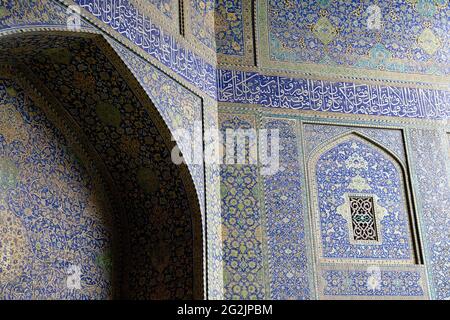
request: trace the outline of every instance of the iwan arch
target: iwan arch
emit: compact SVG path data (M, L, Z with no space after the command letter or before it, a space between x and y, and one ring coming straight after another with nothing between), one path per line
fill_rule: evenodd
M4 1L0 8L0 299L450 299L449 259L450 155L449 31L446 22L450 8L447 1L382 1L375 5L369 1L276 1L142 0L41 0L33 2ZM216 141L227 130L277 130L279 139L279 170L267 175L262 165L200 162L177 166L170 157L175 145L186 155ZM171 139L180 128L194 137L199 122L203 136L198 146L185 139Z

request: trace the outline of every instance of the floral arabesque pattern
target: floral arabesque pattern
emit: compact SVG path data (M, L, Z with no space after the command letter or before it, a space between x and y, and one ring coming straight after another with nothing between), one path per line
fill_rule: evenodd
M112 288L111 269L108 263L98 263L110 260L112 239L111 224L111 213L105 203L106 199L100 186L94 185L93 179L58 129L50 122L44 114L14 81L4 79L0 81L0 103L1 107L0 130L0 259L0 299L112 299ZM80 270L80 288L69 288L66 283L69 275L69 266L78 266ZM3 117L5 109L17 122L9 122L12 117Z
M386 260L407 263L413 263L414 259L408 220L408 209L403 178L400 166L388 155L353 135L341 139L317 158L317 162L312 162L315 182L312 201L317 201L317 212L314 212L320 234L319 243L321 250L320 259L328 260L365 259L382 261ZM378 196L379 205L387 210L387 214L380 222L381 228L378 232L382 238L381 244L351 244L348 225L344 217L337 212L337 208L343 204L346 194L355 192Z

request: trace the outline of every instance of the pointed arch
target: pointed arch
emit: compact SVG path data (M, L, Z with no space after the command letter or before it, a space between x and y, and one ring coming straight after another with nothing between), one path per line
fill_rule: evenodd
M335 136L331 139L325 141L320 144L313 149L310 153L308 159L312 158L321 150L326 149L326 146L330 146L336 141L344 138L348 136L354 136L359 138L363 140L381 150L387 154L401 166L403 172L406 173L407 171L403 162L400 158L396 153L392 151L386 146L372 138L358 131L354 130L350 130Z
M378 263L395 263L412 264L420 261L416 240L417 235L414 228L413 209L411 202L407 172L402 161L394 153L384 146L370 138L356 131L350 131L336 136L314 148L307 160L307 177L311 207L311 222L315 247L318 251L316 255L316 261L335 263L368 263L376 261ZM366 242L352 242L352 233L351 222L347 215L339 211L349 203L348 195L369 195L375 207L379 206L379 211L388 214L393 213L385 208L387 203L398 203L388 208L395 211L394 216L404 216L404 229L409 233L407 239L400 240L409 242L410 257L404 256L399 258L388 254L387 244L390 240L388 236L385 240ZM393 197L383 201L381 191L383 186L380 171L395 187L386 187L391 192L396 192L397 198ZM354 144L355 150L361 148L368 155L379 160L381 168L377 171L373 168L377 163L360 157L360 153L349 151L350 143ZM347 238L333 239L337 233L347 233ZM359 247L371 252L369 256L361 254ZM330 229L324 228L325 218L320 216L327 216ZM350 156L356 158L354 164L349 163ZM332 188L333 192L326 192L326 188ZM380 213L379 220L383 219L384 215ZM342 224L336 228L336 223ZM323 199L326 195L330 199Z
M46 113L54 113L64 120L57 125L62 128L66 126L72 128L78 142L84 150L94 153L94 158L102 158L102 162L99 166L108 167L109 172L103 174L112 174L106 158L99 155L92 140L88 130L65 108L59 96L47 88L45 83L38 77L31 76L31 66L27 64L31 54L37 48L42 48L46 46L54 39L58 38L70 45L82 39L97 48L111 64L126 86L125 90L129 90L135 98L136 102L145 109L147 120L142 120L145 126L153 126L156 130L152 131L162 138L166 150L171 150L177 144L171 140L171 132L156 108L153 102L104 36L96 32L84 30L80 32L74 32L66 30L50 30L43 28L25 28L13 30L0 35L0 50L2 62L10 66L10 75L21 79L23 84L28 86L30 95L45 102L48 107ZM192 290L192 298L200 299L204 298L203 277L203 232L201 210L198 194L191 175L186 165L182 164L178 168L171 171L176 174L172 180L182 179L182 186L174 182L176 189L171 191L179 194L187 199L192 227L192 267L193 271ZM115 176L104 178L111 183L110 188L116 190L115 195L109 195L114 199L123 199L120 195L124 190L126 179L121 182ZM120 245L121 255L125 261L130 264L131 259L126 258L128 242L126 233L131 230L124 230L120 241L125 242ZM117 213L120 217L115 221L119 224L118 229L129 229L129 220L123 212L121 213ZM127 289L121 289L115 297L132 297ZM121 277L121 285L125 285L129 279L124 273ZM105 117L106 121L117 122L109 112ZM86 84L80 83L81 90L89 90ZM149 172L144 172L141 176L147 179ZM66 58L62 55L56 58L62 61ZM174 207L177 212L182 211L181 207ZM147 186L146 182L136 181L142 185ZM152 261L158 265L162 261ZM155 252L162 248L154 247ZM154 259L166 259L161 256ZM125 207L132 203L125 203ZM137 185L134 181L131 185ZM17 49L22 47L22 51Z

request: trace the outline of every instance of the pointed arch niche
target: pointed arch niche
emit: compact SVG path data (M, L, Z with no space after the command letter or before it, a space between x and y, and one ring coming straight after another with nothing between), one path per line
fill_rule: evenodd
M316 147L308 161L308 183L310 188L311 220L316 262L321 263L376 264L406 265L419 264L421 260L416 243L417 236L406 171L403 163L395 154L371 139L357 132L352 131L338 136Z
M8 214L11 228L6 231L7 236L20 231L20 247L13 247L14 241L9 241L8 257L20 257L24 263L23 268L15 265L15 272L8 272L8 284L0 278L0 298L59 299L203 299L203 240L200 204L192 178L186 166L177 166L171 160L171 151L175 144L171 139L171 133L151 100L120 58L102 35L77 32L41 30L19 32L0 36L0 90L2 107L14 121L3 121L0 133L0 146L7 145L9 153L0 154L1 185L7 189L1 189L0 213ZM98 194L82 188L82 180L77 175L77 168L84 166L93 169L85 175L88 182L96 177L105 190L103 199L89 206L63 190L76 190L86 198L99 199ZM40 188L23 173L25 165L27 170L49 183L62 173L67 173L58 183ZM103 237L104 219L112 222L111 233ZM79 285L68 287L68 274L79 280ZM46 136L41 145L33 144L31 138ZM58 140L52 138L47 132L54 131L65 137ZM21 162L17 155L21 152L32 156ZM38 128L32 126L34 117L42 123ZM3 230L0 234L0 244L6 240ZM62 159L66 151L72 162ZM29 114L20 110L25 107L31 110ZM42 268L32 269L40 261ZM55 168L50 172L45 172L45 168ZM97 246L102 248L96 251L90 249Z

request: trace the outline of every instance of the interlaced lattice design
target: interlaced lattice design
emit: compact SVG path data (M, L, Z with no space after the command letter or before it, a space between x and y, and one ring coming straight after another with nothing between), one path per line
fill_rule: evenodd
M352 222L353 230L353 234L354 240L359 241L371 240L378 241L378 237L376 225L376 219L375 214L373 197L367 196L349 196L350 204L350 210Z

